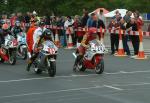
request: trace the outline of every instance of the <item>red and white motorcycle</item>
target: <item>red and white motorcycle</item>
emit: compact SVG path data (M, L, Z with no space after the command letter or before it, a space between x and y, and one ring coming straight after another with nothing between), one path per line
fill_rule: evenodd
M11 35L7 35L5 38L5 42L3 46L2 44L2 47L0 49L0 62L2 63L6 61L7 61L12 65L14 65L16 62L16 52L18 43L16 39Z
M97 74L99 74L103 73L104 69L104 62L103 55L104 57L105 48L104 44L99 41L95 40L92 40L89 44L90 46L87 50L83 57L83 59L82 59L78 62L74 71L85 71L87 69L94 69ZM76 54L72 54L75 56L76 58Z

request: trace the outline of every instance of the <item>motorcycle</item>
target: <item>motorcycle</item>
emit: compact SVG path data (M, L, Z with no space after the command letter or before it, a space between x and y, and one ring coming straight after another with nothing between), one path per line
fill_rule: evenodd
M42 49L40 50L37 58L33 64L34 64L33 67L36 74L40 74L44 71L48 71L48 73L50 77L54 77L56 73L56 58L58 49L52 41L45 41L42 45Z
M102 74L104 70L104 58L103 60L105 48L104 44L99 42L100 41L95 40L91 40L93 41L90 41L89 46L90 46L85 53L83 57L84 58L80 60L77 64L74 71L83 71L83 72L87 69L95 69L95 72L98 74ZM75 53L74 55L76 55Z
M11 35L7 35L5 38L5 43L1 46L0 51L0 62L2 63L6 61L8 61L11 65L15 65L16 61L16 52L17 46L18 44L16 39Z
M27 47L26 38L26 34L22 32L21 32L17 34L17 39L18 43L17 52L18 56L20 56L23 60L27 59Z

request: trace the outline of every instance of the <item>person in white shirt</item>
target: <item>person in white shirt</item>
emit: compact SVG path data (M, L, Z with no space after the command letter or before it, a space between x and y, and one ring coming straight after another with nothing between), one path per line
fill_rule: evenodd
M98 18L98 19L102 20L106 26L106 19L103 13L103 10L101 8L98 15L97 14Z
M70 34L73 40L74 36L75 38L73 28L74 20L69 16L68 15L66 22L65 20L64 27L66 32L65 33L65 39L68 39L64 41L67 41L69 40L69 36Z
M64 28L67 29L68 27L72 27L72 26L74 22L74 20L69 16L68 15L67 19L64 24Z

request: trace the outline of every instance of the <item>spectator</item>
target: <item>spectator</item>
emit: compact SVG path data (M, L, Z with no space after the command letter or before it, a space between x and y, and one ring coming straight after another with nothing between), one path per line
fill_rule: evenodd
M17 17L15 13L14 12L11 16L10 20L11 26L12 29L15 25L16 19Z
M24 15L25 27L25 31L27 32L30 26L30 21L31 17L30 12L27 12L25 16Z
M137 35L131 35L129 36L132 43L133 44L134 54L132 57L132 58L136 57L137 54L138 56L139 46L139 36ZM127 24L127 26L128 30L137 31L138 31L138 26L136 22L136 19L135 18L131 18L130 23Z
M97 15L98 17L98 19L102 20L106 26L106 19L103 13L103 10L101 9L100 8L99 15Z
M140 17L140 13L137 11L135 11L134 14L135 21L138 27L138 30L142 30L142 26L144 25L142 18Z
M150 23L148 27L148 32L150 32Z
M125 21L125 25L130 22L131 17L132 13L131 11L127 11L125 16L123 18Z
M84 27L87 25L87 20L89 19L88 12L86 9L83 9L83 16L81 20L81 24L83 28Z
M88 18L86 26L87 27L89 28L93 26L93 22L96 17L96 16L93 12L89 18Z
M67 41L69 39L69 35L71 35L72 39L74 39L74 33L73 28L74 20L70 17L72 16L67 16L67 19L64 24L64 27L66 31L66 33L65 33L67 37Z
M127 45L128 39L128 35L124 34L122 35L123 45L124 50L128 56L130 56L130 52L128 44ZM126 30L126 23L124 19L122 18L120 21L120 29L122 30Z
M114 33L112 33L110 34L111 48L111 52L112 56L117 50L118 52L119 38L118 34ZM119 22L116 22L115 18L112 18L110 24L108 25L108 29L112 30L116 30L119 26Z
M76 42L76 44L73 45L76 45L77 44L77 48L80 42L81 44L82 37L83 39L84 32L82 31L75 31L75 39L73 40L75 44ZM77 29L81 27L81 21L79 20L79 16L77 14L74 18L74 25L73 23L74 29Z

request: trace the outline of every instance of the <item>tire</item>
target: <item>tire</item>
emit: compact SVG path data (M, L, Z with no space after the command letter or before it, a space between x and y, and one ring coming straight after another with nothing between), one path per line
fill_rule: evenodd
M34 68L35 73L38 74L42 74L42 70L40 69L35 70Z
M102 74L104 71L104 60L102 59L98 65L97 63L97 66L95 68L95 72L98 74Z
M78 63L76 68L77 68L78 71L80 71L84 72L86 69L83 63L83 62L82 58Z
M38 68L38 64L36 60L33 62L33 66L32 66L34 70L35 73L38 74L42 74L43 71L42 70Z
M50 77L54 77L56 74L56 62L54 61L55 62L50 62L50 67L48 67L48 73Z
M25 49L22 54L22 59L25 60L27 59L27 50Z
M16 51L12 51L9 58L9 62L11 65L15 65L16 63Z
M25 47L21 53L21 45L18 50L18 55L21 56L21 59L26 60L27 58L27 49Z
M0 63L4 63L4 58L3 60L0 56Z

